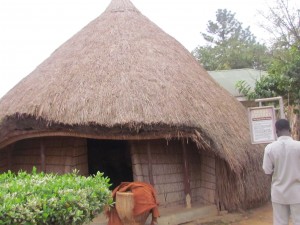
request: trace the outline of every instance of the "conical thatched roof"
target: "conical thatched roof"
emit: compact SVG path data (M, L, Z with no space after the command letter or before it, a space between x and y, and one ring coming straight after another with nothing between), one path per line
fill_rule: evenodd
M255 161L260 160L261 150L251 145L246 111L242 105L216 83L183 46L140 13L129 0L113 0L104 13L89 24L60 47L0 100L0 147L25 137L54 134L55 133L84 136L94 135L121 138L164 138L181 137L192 138L199 146L214 151L216 155L225 160L231 170L239 173Z

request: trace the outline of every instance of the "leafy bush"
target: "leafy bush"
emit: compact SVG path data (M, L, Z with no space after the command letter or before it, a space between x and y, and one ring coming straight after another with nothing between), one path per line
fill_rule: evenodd
M103 177L103 174L98 172L96 175L88 177L81 176L75 171L69 174L59 175L53 174L37 173L35 167L31 174L21 171L17 174L10 172L0 174L0 225L61 225L80 225L90 221L105 209L103 208L112 204L111 194L109 190L109 178Z

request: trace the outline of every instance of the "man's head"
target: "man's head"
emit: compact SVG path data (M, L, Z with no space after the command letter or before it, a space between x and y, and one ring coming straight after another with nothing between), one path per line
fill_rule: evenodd
M290 136L290 130L291 132L289 121L285 119L280 119L278 120L277 120L275 124L276 132L278 137L283 136Z

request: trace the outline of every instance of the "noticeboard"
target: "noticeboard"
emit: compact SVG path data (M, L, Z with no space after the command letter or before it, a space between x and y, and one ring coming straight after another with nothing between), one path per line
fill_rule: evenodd
M269 143L270 143L276 140L275 121L276 120L275 115L275 110L273 106L269 106L265 107L253 107L248 109L249 113L250 131L252 144Z

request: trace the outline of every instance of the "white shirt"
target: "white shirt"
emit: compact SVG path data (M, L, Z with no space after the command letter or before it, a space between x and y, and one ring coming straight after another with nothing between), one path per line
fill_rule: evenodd
M300 204L300 142L294 140L288 136L282 136L277 139L279 140L267 145L265 149L263 163L263 168L266 174L272 174L272 179L271 194L272 202L283 204Z

